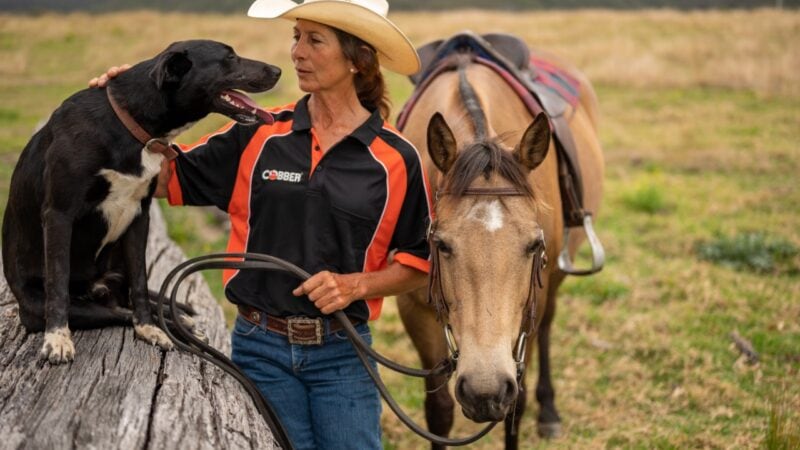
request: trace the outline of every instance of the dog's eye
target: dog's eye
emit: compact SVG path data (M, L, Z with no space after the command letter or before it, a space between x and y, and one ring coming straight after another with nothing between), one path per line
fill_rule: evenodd
M238 56L234 53L230 53L227 57L227 60L235 60L237 57Z

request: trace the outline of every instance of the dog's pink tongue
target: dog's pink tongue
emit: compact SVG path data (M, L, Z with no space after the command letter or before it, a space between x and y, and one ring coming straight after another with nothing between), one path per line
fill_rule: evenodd
M225 90L222 94L230 97L236 104L238 106L248 111L255 111L256 116L260 118L267 125L274 123L274 118L270 113L258 107L252 99L246 95L240 92L232 90Z

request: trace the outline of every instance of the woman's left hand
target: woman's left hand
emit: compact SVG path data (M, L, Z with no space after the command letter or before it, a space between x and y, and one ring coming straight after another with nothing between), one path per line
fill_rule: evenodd
M304 282L291 293L296 296L307 295L309 298L323 314L330 314L338 310L344 309L357 299L364 297L359 288L359 273L347 274L339 274L326 271L322 271L312 276Z

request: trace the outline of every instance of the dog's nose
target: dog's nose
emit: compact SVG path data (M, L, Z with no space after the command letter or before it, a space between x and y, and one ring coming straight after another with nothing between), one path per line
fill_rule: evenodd
M276 78L280 77L282 72L280 68L275 66L266 66L264 70L268 73L267 74Z

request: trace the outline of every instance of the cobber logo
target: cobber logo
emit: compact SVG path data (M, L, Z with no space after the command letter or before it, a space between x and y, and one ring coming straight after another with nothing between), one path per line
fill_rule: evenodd
M294 183L298 183L301 181L302 173L300 172L295 172L283 171L271 169L263 170L262 176L263 180L268 181L284 181Z

